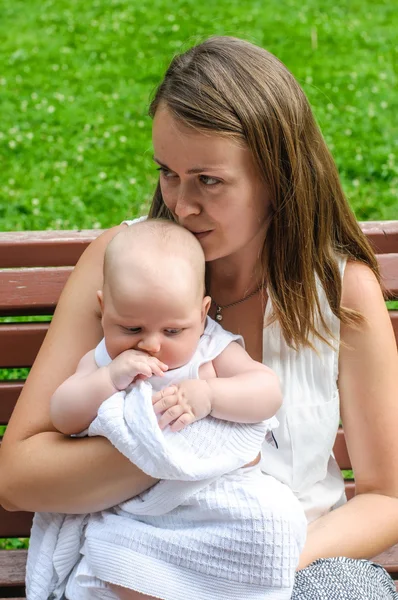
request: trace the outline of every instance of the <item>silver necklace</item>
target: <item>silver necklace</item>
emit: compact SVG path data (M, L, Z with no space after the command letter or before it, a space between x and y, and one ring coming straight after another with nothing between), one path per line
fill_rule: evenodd
M226 309L244 302L245 301L257 294L264 286L263 282L259 287L254 290L253 292L239 300L228 304L226 305L220 305L216 303L214 299L213 298L213 302L216 308L216 312L215 319L220 323L223 319L222 311Z

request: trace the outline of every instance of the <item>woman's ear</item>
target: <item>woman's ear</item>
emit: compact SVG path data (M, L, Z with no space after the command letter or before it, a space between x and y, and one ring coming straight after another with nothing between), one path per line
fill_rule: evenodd
M202 319L202 322L204 322L206 318L211 305L211 300L210 296L206 296L203 298L202 305L202 311L201 315Z

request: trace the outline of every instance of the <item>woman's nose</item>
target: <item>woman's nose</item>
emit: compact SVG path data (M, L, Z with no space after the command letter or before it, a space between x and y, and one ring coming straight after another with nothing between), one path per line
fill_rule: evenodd
M138 344L139 349L146 352L150 354L155 354L159 352L161 347L160 340L159 336L153 335L147 335L140 340Z
M173 211L176 216L182 219L194 214L200 214L201 210L199 203L195 201L193 194L188 193L181 188L176 195L174 208Z

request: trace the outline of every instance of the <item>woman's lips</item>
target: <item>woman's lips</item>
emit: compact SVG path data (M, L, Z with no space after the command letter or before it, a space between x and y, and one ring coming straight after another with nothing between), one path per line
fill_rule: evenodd
M198 232L192 231L192 232L198 240L200 240L208 236L212 231L213 230L209 230L205 231L202 231Z

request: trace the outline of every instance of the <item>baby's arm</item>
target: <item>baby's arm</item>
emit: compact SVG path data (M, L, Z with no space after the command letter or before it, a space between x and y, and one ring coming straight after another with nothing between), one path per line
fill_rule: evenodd
M96 416L99 407L104 400L112 395L117 391L111 379L108 367L97 368L94 358L94 350L91 350L81 359L75 373L63 382L54 393L51 399L50 414L53 425L62 433L68 435L80 432L87 428Z
M272 370L261 363L253 360L245 350L237 342L232 342L213 362L217 378L206 380L211 392L212 416L225 420L244 423L255 423L273 417L282 404L282 394L278 377Z
M87 428L96 416L99 406L109 397L118 391L126 389L137 378L143 379L155 375L161 376L167 368L165 364L143 352L132 350L124 351L107 366L98 368L95 362L94 349L85 355L79 363L76 372L57 388L51 399L50 415L54 426L62 433L68 435L81 432Z
M210 414L217 418L234 422L249 423L255 423L272 417L282 405L282 395L278 378L274 372L263 364L253 360L239 344L232 342L212 363L208 363L200 368L200 376L206 379L191 379L169 387L154 395L153 399L154 409L157 414L161 414L158 425L162 428L172 423L171 427L172 431L178 431L187 425Z

